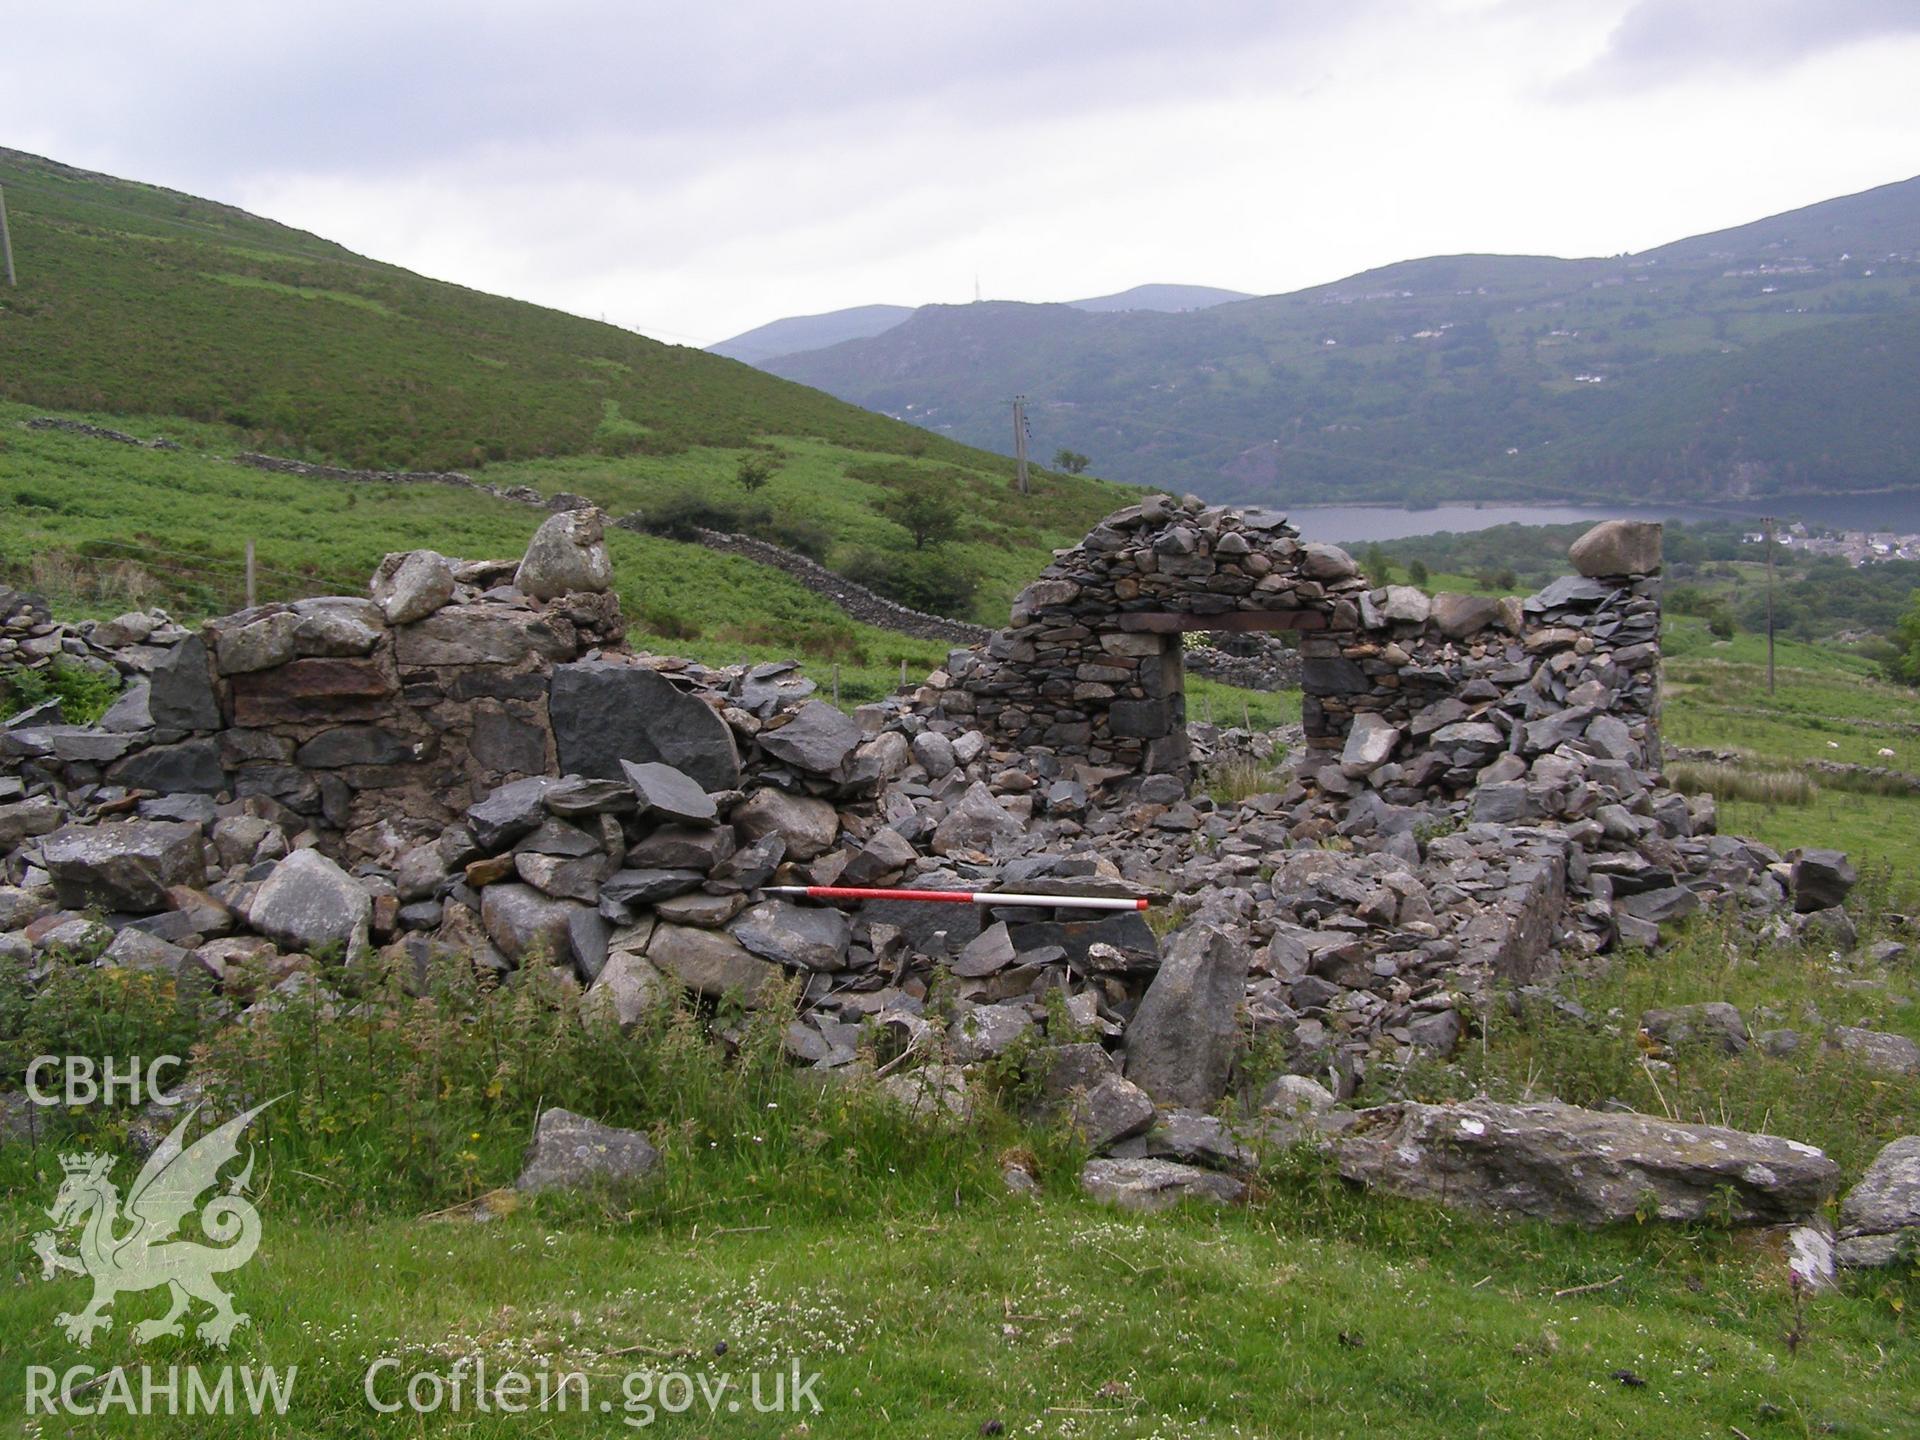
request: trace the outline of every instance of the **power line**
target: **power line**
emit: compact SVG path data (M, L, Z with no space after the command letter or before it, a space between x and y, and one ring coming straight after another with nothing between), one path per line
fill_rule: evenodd
M4 269L7 283L10 288L17 288L17 283L5 202L4 187L0 187L0 255L4 261Z
M1015 396L1012 402L1014 435L1018 489L1023 496L1030 493L1027 450L1029 430L1025 413L1025 395Z

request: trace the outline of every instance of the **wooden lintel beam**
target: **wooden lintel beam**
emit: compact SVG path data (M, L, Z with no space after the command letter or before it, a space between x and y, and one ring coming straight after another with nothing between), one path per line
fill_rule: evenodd
M1234 611L1211 615L1200 615L1169 612L1128 612L1118 616L1119 628L1124 631L1168 634L1195 631L1220 631L1225 632L1321 630L1327 628L1328 616L1318 610L1288 610L1284 611Z

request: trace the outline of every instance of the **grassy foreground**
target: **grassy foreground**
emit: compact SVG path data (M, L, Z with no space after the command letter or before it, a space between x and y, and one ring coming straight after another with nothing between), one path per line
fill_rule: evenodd
M481 1436L607 1434L640 1422L648 1372L732 1373L743 1394L750 1371L818 1373L819 1415L657 1414L662 1432L706 1436L1485 1436L1906 1434L1920 1390L1920 1362L1891 1296L1816 1296L1797 1319L1777 1262L1708 1235L1641 1232L1577 1238L1532 1225L1496 1230L1431 1213L1372 1206L1333 1231L1276 1203L1248 1213L1123 1217L1056 1195L903 1215L657 1226L539 1209L484 1225L417 1220L327 1224L276 1218L239 1291L255 1318L227 1359L299 1370L285 1419L48 1418L38 1433L22 1423L21 1367L75 1363L49 1315L82 1299L79 1284L9 1286L0 1301L10 1360L0 1394L5 1433L309 1435L450 1434ZM583 1371L614 1413L497 1414L376 1415L364 1395L368 1367L383 1356L399 1360L373 1379L380 1403L397 1403L410 1375L483 1359L491 1372ZM120 1325L91 1363L217 1365L216 1355L173 1340L133 1347Z
M749 1021L724 1048L693 1012L666 1013L630 1035L579 1022L566 995L526 984L491 999L456 977L422 1000L375 986L355 1010L329 1022L299 999L242 1027L176 1013L163 985L85 970L57 985L9 1039L32 1051L151 1052L193 1040L214 1083L288 1095L263 1119L254 1187L266 1222L261 1252L231 1283L252 1322L225 1357L194 1340L134 1341L131 1326L162 1308L155 1294L122 1297L114 1328L83 1353L55 1329L52 1317L85 1301L82 1281L42 1283L29 1244L60 1181L57 1153L87 1145L123 1154L124 1116L95 1111L48 1115L54 1140L0 1150L0 1434L334 1435L610 1434L671 1393L672 1374L819 1373L820 1415L653 1414L664 1432L684 1435L1395 1436L1907 1436L1920 1398L1920 1352L1910 1333L1920 1265L1847 1277L1837 1290L1796 1296L1775 1246L1754 1233L1633 1223L1594 1233L1530 1222L1499 1224L1354 1191L1311 1151L1269 1153L1248 1208L1134 1217L1092 1206L1074 1187L1083 1153L1070 1135L1021 1126L989 1087L969 1124L914 1120L863 1081L820 1087L780 1058L777 1020ZM1827 1147L1852 1182L1880 1145L1920 1121L1920 1081L1876 1076L1813 1043L1787 1058L1686 1052L1650 1067L1634 1032L1640 1008L1714 998L1739 1003L1755 1026L1825 1017L1916 1034L1911 959L1882 973L1703 922L1660 957L1627 956L1569 989L1592 1019L1496 1018L1451 1067L1374 1080L1370 1098L1484 1091L1511 1100L1559 1097L1768 1130ZM25 1415L27 1367L159 1367L227 1362L299 1371L284 1419ZM666 1154L663 1176L640 1187L514 1203L492 1188L512 1179L534 1108L545 1102L644 1127ZM379 1401L394 1404L413 1373L586 1374L591 1412L375 1414L364 1396L370 1364ZM1034 1199L1007 1193L997 1168L1023 1154L1043 1184ZM467 1218L477 1196L501 1213L489 1224Z

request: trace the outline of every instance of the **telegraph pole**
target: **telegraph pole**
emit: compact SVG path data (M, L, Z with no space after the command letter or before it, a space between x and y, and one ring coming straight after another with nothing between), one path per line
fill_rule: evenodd
M1025 398L1022 394L1013 399L1013 423L1018 490L1023 495L1030 494L1027 449L1028 432L1025 411Z
M1774 564L1775 518L1770 515L1763 517L1765 530L1767 592L1766 608L1768 692L1771 696L1775 690L1774 613L1773 605L1774 593Z
M3 261L7 284L11 288L17 288L17 284L4 198L4 189L0 186L0 261Z

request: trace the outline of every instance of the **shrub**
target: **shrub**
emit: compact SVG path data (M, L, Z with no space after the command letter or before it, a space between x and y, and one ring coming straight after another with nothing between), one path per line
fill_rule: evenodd
M0 677L0 716L9 716L50 698L59 698L64 721L75 724L91 724L101 716L112 703L120 688L117 676L101 673L57 655L45 669L14 668Z
M694 640L700 637L702 630L698 623L658 603L652 603L643 607L638 617L640 626L647 634L666 640Z
M771 522L771 512L766 506L751 506L726 498L707 496L690 491L683 491L659 498L635 514L638 522L647 532L684 541L696 541L695 530L702 529L749 534Z
M902 554L891 554L869 549L857 551L838 568L844 576L900 603L931 614L951 616L965 614L971 606L981 580L978 571L945 550L918 550Z
M883 517L906 529L916 552L935 547L958 536L963 516L952 483L938 476L916 475L899 482L891 493L877 504L876 509Z
M737 466L736 477L742 488L750 494L757 492L770 482L780 467L776 458L763 452L754 452L743 456Z

